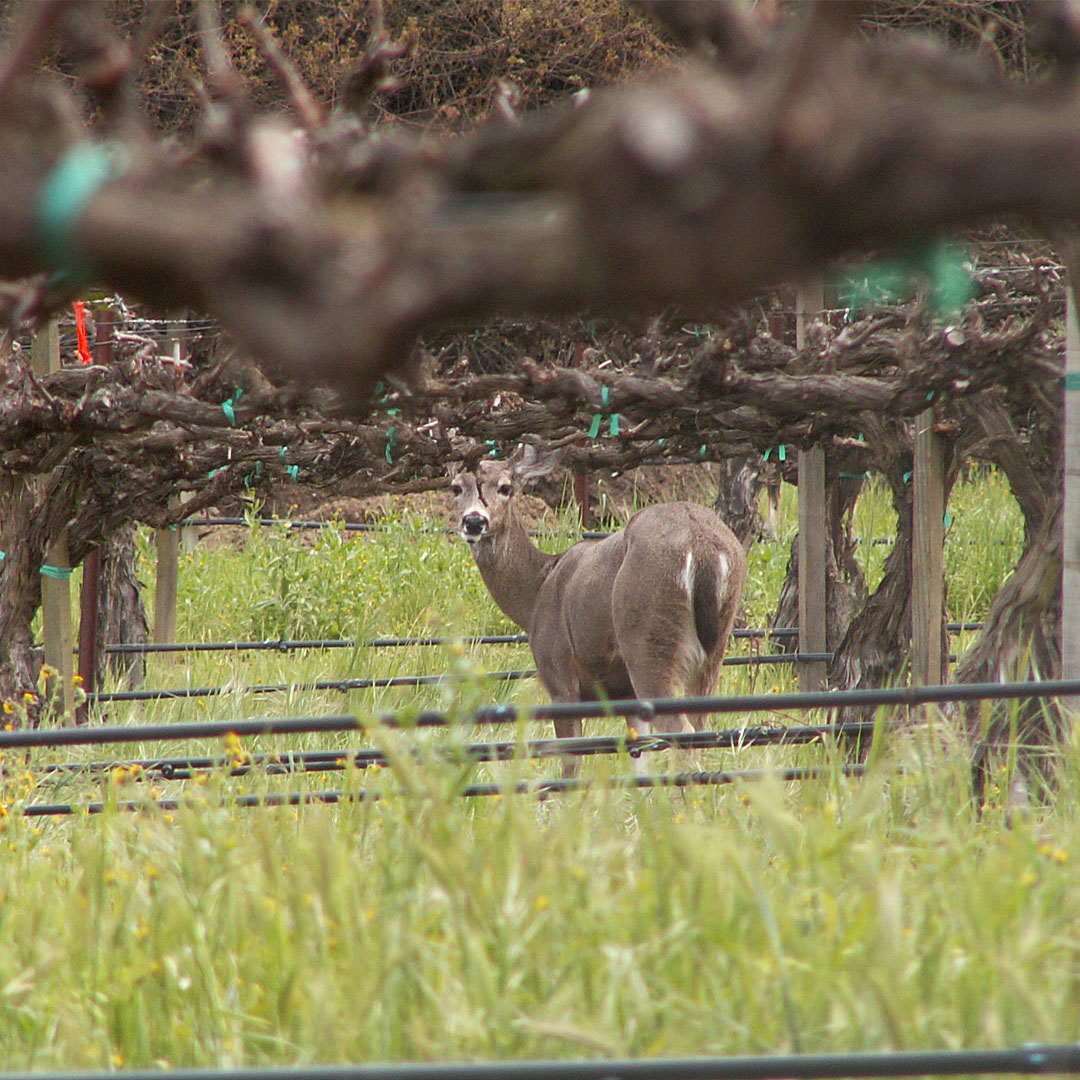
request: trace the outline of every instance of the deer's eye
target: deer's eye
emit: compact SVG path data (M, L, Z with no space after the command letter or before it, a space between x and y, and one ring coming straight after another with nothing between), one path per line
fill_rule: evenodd
M456 482L451 484L450 489L452 494L456 497L461 495L463 491L463 488L461 484Z
M497 487L498 494L504 497L509 497L512 493L512 485L508 483L502 483Z

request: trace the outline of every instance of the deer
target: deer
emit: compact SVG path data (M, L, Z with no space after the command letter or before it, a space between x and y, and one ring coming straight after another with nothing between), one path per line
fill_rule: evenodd
M745 550L733 531L710 509L692 502L660 503L637 510L622 529L601 539L583 539L557 555L544 552L532 542L514 504L523 484L553 470L559 452L540 453L530 444L521 444L506 462L483 459L474 468L451 466L449 481L459 530L495 603L528 637L540 682L554 702L565 702L708 695L713 691L743 593L747 568ZM703 719L680 714L628 719L632 735L700 730ZM558 738L581 736L580 719L555 719L554 726ZM576 776L578 758L563 755L563 776Z

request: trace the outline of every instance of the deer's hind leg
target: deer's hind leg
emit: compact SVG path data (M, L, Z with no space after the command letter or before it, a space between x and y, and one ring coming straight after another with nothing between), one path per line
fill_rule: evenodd
M616 577L613 592L613 619L617 644L635 694L638 698L674 698L686 693L689 681L705 657L695 632L690 598L685 591L676 588L659 592L655 589L642 589L642 573L635 572L628 559ZM693 730L685 714L657 714L652 722L652 730L659 732L677 732Z
M659 657L632 670L631 675L636 697L644 699L676 698L684 694L684 678L679 669L678 656ZM693 732L695 728L687 714L680 713L656 713L650 722L643 722L636 718L629 719L628 723L632 731L644 738L652 734L685 733ZM701 767L696 750L679 748L673 751L664 751L660 757L674 756L669 766L681 771L697 770ZM656 766L649 767L644 755L635 761L636 771L645 773L655 770Z
M635 696L643 699L676 698L686 695L705 656L696 634L690 596L686 590L678 587L677 579L672 572L672 587L662 590L642 588L643 574L640 566L635 571L628 561L617 576L613 596L613 613L619 649L628 670ZM639 721L633 719L630 726L642 734L690 733L696 729L686 713L655 714L647 731ZM671 766L681 771L701 768L695 750L676 750Z

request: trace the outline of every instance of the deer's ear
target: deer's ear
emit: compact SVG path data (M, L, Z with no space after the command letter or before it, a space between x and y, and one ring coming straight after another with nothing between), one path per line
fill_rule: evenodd
M556 465L561 455L561 450L557 449L540 453L532 444L520 444L511 456L508 463L516 478L524 481L550 473Z
M452 479L454 477L463 471L465 466L463 461L454 461L448 463L446 467L446 475Z

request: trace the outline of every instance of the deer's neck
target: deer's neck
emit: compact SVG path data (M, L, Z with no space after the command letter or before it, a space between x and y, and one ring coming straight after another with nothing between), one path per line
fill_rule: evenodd
M473 546L473 554L486 586L499 608L515 623L529 633L536 598L541 586L559 557L545 553L533 544L519 519L514 515L503 531Z

